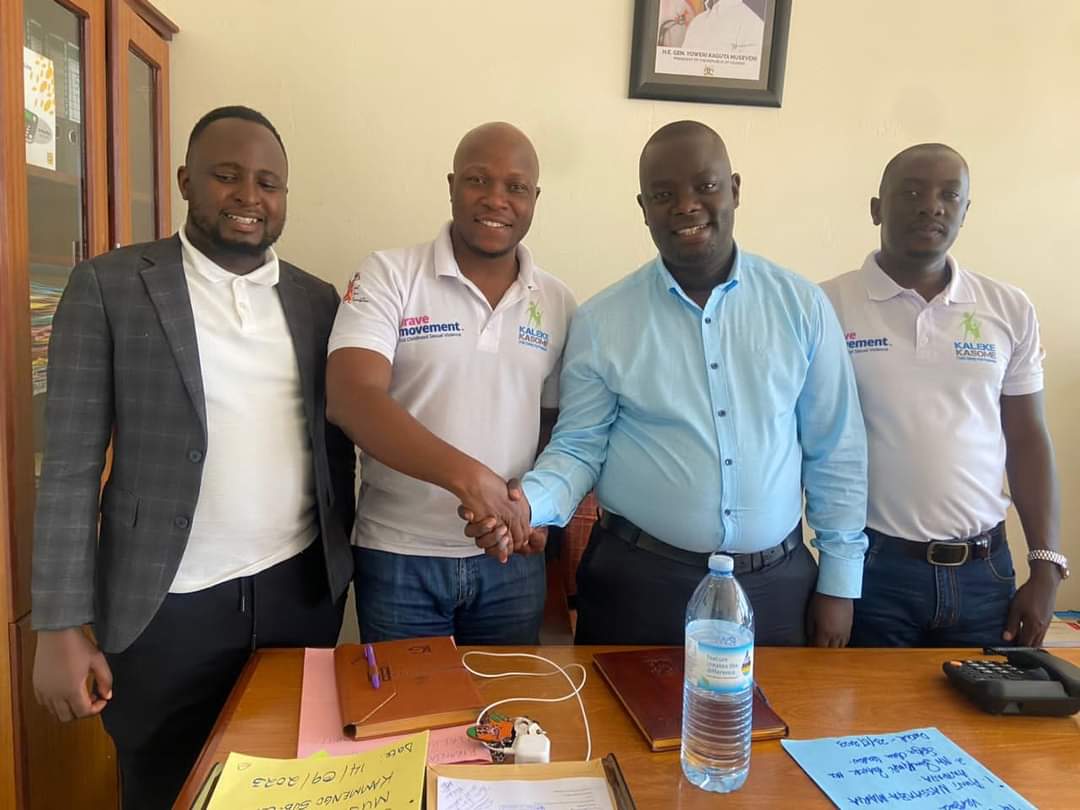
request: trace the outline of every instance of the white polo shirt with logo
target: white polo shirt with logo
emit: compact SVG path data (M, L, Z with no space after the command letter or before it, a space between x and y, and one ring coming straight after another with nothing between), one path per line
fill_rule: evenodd
M462 274L454 257L448 223L433 242L408 248L375 252L366 257L348 285L333 328L327 351L355 347L379 352L393 364L389 394L435 435L484 464L504 478L519 477L532 467L537 451L540 409L558 407L558 381L565 339L576 304L568 286L536 266L524 244L517 247L519 275L493 310L480 290ZM456 497L439 487L404 475L371 458L364 457L353 544L394 553L444 557L467 557L481 553L472 540L464 536Z
M946 258L951 272L948 287L928 303L917 292L900 287L878 265L876 252L869 255L861 268L823 283L844 330L855 372L867 431L869 459L868 527L883 533L913 540L968 538L990 529L1003 520L1010 501L1004 491L1006 447L1001 424L1000 397L1029 395L1043 389L1043 354L1034 307L1021 290L959 267L952 257Z

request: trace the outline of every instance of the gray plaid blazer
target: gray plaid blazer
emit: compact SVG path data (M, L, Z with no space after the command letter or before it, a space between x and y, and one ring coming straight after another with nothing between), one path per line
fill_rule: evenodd
M33 628L44 631L93 623L99 645L107 652L121 652L140 635L164 601L185 549L201 484L203 455L207 452L205 400L193 314L184 273L179 237L117 249L75 266L55 315L49 349L45 453L37 499L32 570ZM353 574L349 535L353 521L355 452L347 437L325 421L325 375L327 344L339 300L334 287L282 261L277 289L296 352L311 443L320 527L329 587L335 598L344 593ZM113 442L112 467L100 500L100 482L110 438Z

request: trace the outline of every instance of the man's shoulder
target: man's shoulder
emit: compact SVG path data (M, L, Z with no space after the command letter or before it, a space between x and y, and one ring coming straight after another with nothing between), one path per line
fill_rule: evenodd
M856 269L839 274L820 283L821 288L834 305L854 292L862 291L865 299L865 284L860 270Z
M149 264L181 260L180 240L174 235L167 238L122 246L92 258L87 262L97 273L110 275L123 274L133 274Z
M336 290L331 283L289 262L279 258L279 263L281 270L288 274L294 282L313 292L325 295L335 294Z
M807 278L760 255L748 252L740 253L741 271L750 288L759 287L770 293L778 294L786 301L790 303L798 302L807 305L819 300L825 295L820 286Z
M402 247L379 249L370 252L361 261L358 272L363 272L372 268L379 268L388 273L401 278L413 277L432 265L435 240L428 241Z
M1007 282L987 276L964 267L960 267L961 280L973 293L977 304L982 304L1003 310L1006 315L1019 311L1023 311L1033 307L1028 295L1019 287Z
M625 308L630 304L642 304L649 291L655 263L655 258L623 278L605 288L587 300L579 309L579 315L593 315L611 311L626 312Z
M542 293L548 296L553 296L565 302L568 298L572 303L575 299L573 292L567 284L558 277L539 267L534 266L533 271L534 282L538 285Z

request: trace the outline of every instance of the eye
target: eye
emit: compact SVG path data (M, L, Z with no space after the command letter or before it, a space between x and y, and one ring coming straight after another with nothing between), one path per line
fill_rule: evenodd
M667 191L660 191L654 192L651 196L651 200L654 202L663 202L668 200L671 196L671 192Z
M698 188L699 191L705 193L711 193L719 189L719 183L712 181L708 181L699 185Z
M216 179L224 183L228 183L235 182L236 176L231 174L219 172L215 174Z
M947 191L942 195L947 199L953 201L958 200L960 197L959 193L955 191Z
M529 192L529 186L523 183L513 183L509 185L509 189L512 193L521 194L525 194Z
M259 184L262 188L268 191L274 191L278 190L278 186L272 182L264 181Z
M466 183L473 185L482 185L486 182L486 178L476 175L471 175L466 177Z

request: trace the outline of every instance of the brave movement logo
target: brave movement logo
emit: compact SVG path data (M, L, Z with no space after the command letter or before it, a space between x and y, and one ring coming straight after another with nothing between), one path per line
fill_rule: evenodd
M403 317L399 323L399 342L406 342L436 338L451 337L460 337L463 332L459 321L433 323L429 315Z
M891 346L887 337L869 338L858 338L855 331L845 333L845 340L850 353L857 354L872 351L888 351Z

